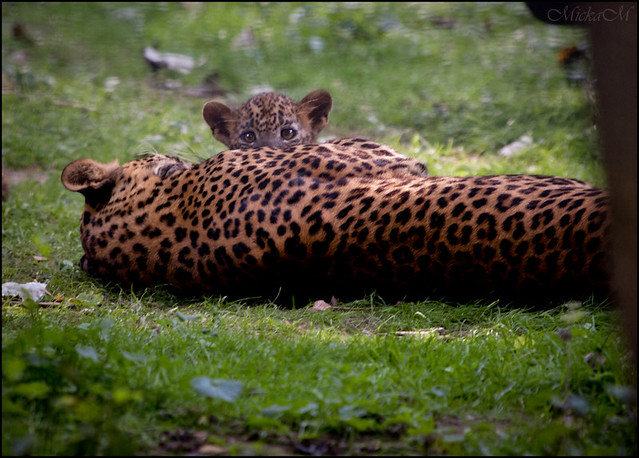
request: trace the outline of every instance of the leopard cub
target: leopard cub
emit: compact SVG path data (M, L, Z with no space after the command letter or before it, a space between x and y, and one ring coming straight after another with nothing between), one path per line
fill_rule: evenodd
M250 148L277 148L282 150L301 144L315 144L318 135L328 123L328 114L332 106L332 98L329 92L323 89L316 89L308 94L298 103L286 95L269 92L255 95L236 110L216 101L208 101L203 108L203 117L211 129L213 136L232 150L246 150ZM323 144L328 148L344 148L348 155L359 154L376 156L376 173L384 173L390 170L396 176L429 176L427 166L417 159L408 158L386 145L381 145L364 138L337 138ZM362 171L363 175L371 171Z
M285 95L273 93L263 93L253 97L236 110L216 101L208 101L203 108L203 117L211 129L213 136L232 150L241 151L252 149L256 154L267 149L276 149L287 155L292 147L299 145L314 145L319 132L328 124L328 113L333 105L331 95L325 89L316 89L303 98L299 103ZM372 160L373 167L352 170L362 176L374 176L388 174L396 177L415 176L429 177L427 166L418 160L406 157L388 146L379 144L364 138L338 138L322 144L315 151L334 151L351 160L355 160L354 156ZM162 164L153 172L164 179L173 173L189 169L192 165L186 162L173 161L168 164Z
M285 95L270 92L259 94L251 98L238 109L231 108L221 102L209 101L203 106L203 117L211 129L213 136L230 149L246 149L254 147L270 147L285 148L300 144L315 143L318 134L328 124L328 114L332 106L332 98L329 92L323 89L316 89L304 97L299 103Z

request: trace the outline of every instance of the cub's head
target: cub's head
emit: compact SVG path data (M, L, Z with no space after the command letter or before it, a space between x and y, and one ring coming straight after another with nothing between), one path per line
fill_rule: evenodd
M281 148L302 144L315 143L317 136L328 123L328 114L332 106L332 99L329 91L318 89L308 94L298 103L284 95L273 93L265 93L254 96L236 110L216 101L208 101L203 108L203 117L210 127L214 137L231 149L244 149L267 146Z

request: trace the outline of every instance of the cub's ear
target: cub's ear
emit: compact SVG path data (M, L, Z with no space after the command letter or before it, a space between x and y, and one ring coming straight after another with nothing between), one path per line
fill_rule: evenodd
M298 115L309 124L311 130L315 136L328 124L328 114L332 107L332 98L329 92L323 89L316 89L308 94L298 103L297 107Z
M119 164L117 159L110 163L104 164L98 162L91 159L79 159L68 164L63 170L61 176L61 181L65 188L71 191L80 192L86 195L93 190L103 190L105 187L112 188L114 184L113 176L112 172L118 168Z
M237 111L227 106L220 102L214 101L209 101L204 105L202 113L204 119L211 129L213 136L219 141L228 147L232 144L231 132L235 132L239 116Z

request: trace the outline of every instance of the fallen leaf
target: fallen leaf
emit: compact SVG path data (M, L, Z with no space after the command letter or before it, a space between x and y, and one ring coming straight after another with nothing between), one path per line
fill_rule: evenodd
M178 311L176 314L177 317L182 321L195 321L201 318L200 317L199 315L190 315L184 314Z
M32 282L21 284L13 282L2 283L2 296L20 296L22 300L29 298L36 302L49 293L46 289L47 285L46 283Z
M533 145L533 138L527 135L523 135L517 140L503 147L499 151L499 155L502 157L511 157L529 148Z
M590 367L594 370L602 368L606 362L606 358L603 354L595 352L591 352L584 356L584 361L588 363Z
M177 71L183 74L187 74L191 72L196 65L195 59L189 56L173 53L163 53L152 47L145 47L143 51L143 57L149 64L154 72L155 71L164 68Z
M446 17L439 16L435 16L431 18L431 22L433 25L448 29L452 29L453 28L457 25L457 21L455 19Z
M31 34L26 30L25 26L19 23L14 23L12 26L12 34L15 39L24 43L28 45L35 45L35 40L31 36Z
M238 381L215 379L211 379L208 377L195 377L190 381L190 385L200 394L211 398L220 399L230 402L235 401L240 395L243 389L243 383Z
M570 341L572 337L572 333L570 329L568 328L558 328L555 332L560 339L564 341Z
M200 446L198 450L199 453L205 455L226 455L227 451L225 448L214 444L205 444L201 446Z
M427 336L437 334L435 335L445 336L447 333L446 329L442 327L437 327L429 329L422 329L415 331L395 331L395 335L401 336L408 335Z
M311 310L315 310L322 311L327 310L332 308L332 306L324 301L325 300L317 300L311 308Z
M97 352L93 347L87 346L82 346L78 344L75 348L78 354L83 357L86 358L90 359L97 363L99 359L99 357Z
M250 28L244 28L240 33L233 41L231 45L232 49L236 50L241 49L251 48L255 47L256 43L256 39L254 34Z

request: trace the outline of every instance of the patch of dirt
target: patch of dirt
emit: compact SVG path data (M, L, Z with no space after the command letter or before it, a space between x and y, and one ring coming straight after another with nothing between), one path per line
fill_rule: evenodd
M150 451L154 455L219 456L226 456L230 454L244 456L256 455L267 456L340 456L346 454L357 456L367 456L372 454L391 455L411 453L416 453L415 447L393 437L362 437L351 440L340 438L324 437L320 438L299 440L294 437L280 437L272 436L260 438L258 434L232 435L219 436L204 430L178 429L163 432L157 447Z
M19 170L15 170L3 168L2 171L2 182L10 185L14 185L26 181L36 181L43 184L48 178L48 173L36 168L32 167Z
M48 178L48 173L39 169L34 167L18 170L14 170L2 167L2 201L5 201L11 186L27 181L36 181L43 184Z

